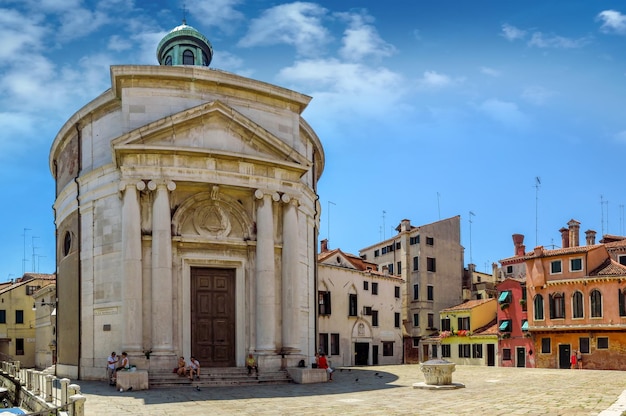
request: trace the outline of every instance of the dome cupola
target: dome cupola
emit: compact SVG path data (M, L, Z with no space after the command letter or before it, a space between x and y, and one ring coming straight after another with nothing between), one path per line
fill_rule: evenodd
M183 24L172 29L159 43L157 50L157 58L160 65L186 65L209 66L212 59L213 51L212 46L207 38L194 28L186 24L184 19Z

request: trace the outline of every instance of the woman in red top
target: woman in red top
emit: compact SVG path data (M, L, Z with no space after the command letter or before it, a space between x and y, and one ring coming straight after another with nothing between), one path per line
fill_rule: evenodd
M325 369L327 372L329 376L329 381L332 381L332 374L333 370L328 366L328 363L326 357L324 353L321 353L319 357L318 368Z

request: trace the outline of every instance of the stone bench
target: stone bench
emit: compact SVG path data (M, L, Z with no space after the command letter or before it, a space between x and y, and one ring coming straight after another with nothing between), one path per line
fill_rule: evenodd
M116 374L116 389L122 389L125 391L132 387L132 390L145 390L149 389L149 383L148 372L145 370L138 370L134 371L118 371Z
M309 368L293 367L291 368L287 368L287 372L294 382L300 384L305 384L327 382L328 380L328 375L326 369Z

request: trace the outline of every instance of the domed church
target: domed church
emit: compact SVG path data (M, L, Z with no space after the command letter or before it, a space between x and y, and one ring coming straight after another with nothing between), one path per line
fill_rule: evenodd
M64 124L52 144L49 161L56 188L54 208L57 237L57 375L80 379L103 379L106 360L111 351L127 351L131 364L151 372L175 368L178 356L195 356L203 367L242 367L248 353L256 355L260 368L275 369L298 365L299 360L311 361L316 346L316 247L320 210L316 188L324 167L324 153L320 140L301 115L311 98L290 90L208 67L214 54L209 39L184 22L163 37L157 48L158 66L123 65L110 67L112 87L81 108Z

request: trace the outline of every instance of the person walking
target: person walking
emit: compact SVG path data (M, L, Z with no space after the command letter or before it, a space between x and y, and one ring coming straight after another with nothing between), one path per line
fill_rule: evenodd
M571 369L576 369L577 367L577 352L575 349L572 354L570 359Z
M583 367L583 357L581 351L579 350L576 355L576 359L578 367L578 369L582 369Z

